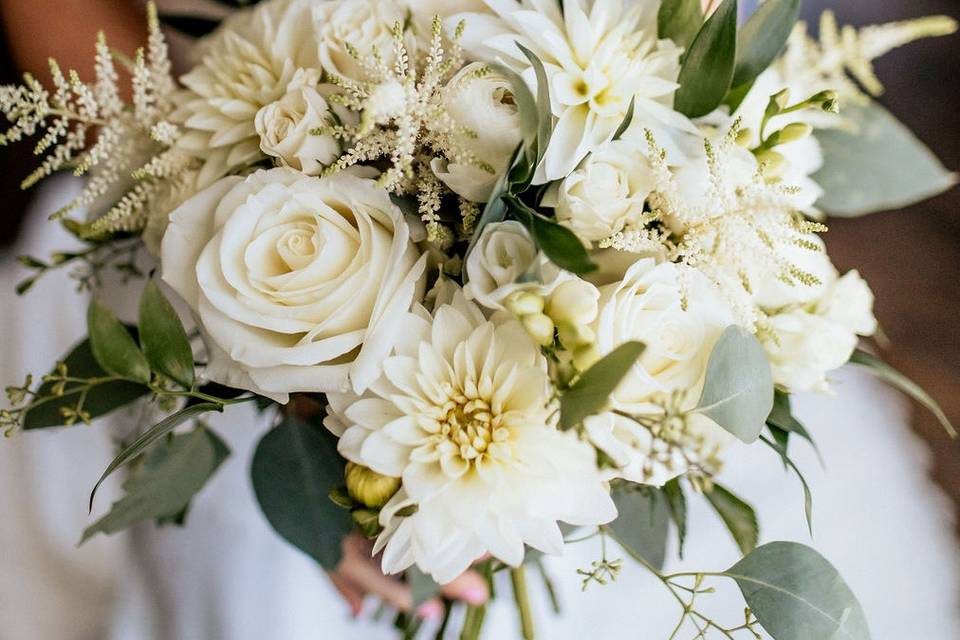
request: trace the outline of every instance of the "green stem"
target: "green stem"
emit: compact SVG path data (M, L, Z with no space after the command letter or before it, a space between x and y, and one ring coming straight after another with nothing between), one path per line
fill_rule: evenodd
M485 605L473 606L475 605L468 605L466 612L463 629L460 636L460 640L478 640L483 623L486 609Z
M534 624L530 606L526 580L525 567L522 565L510 570L510 574L516 603L518 608L521 626L521 635L524 640L534 640L535 636Z

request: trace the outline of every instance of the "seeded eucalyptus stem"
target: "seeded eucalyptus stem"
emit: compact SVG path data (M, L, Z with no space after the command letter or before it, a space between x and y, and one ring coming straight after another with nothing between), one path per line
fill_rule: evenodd
M534 623L530 606L526 578L525 567L522 565L510 570L511 581L520 619L521 629L521 635L524 640L534 640L535 636Z

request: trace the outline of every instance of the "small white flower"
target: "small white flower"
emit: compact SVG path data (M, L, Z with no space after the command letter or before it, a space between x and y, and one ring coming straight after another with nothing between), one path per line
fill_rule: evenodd
M547 553L561 553L564 544L557 520L577 525L598 525L612 520L617 513L595 463L595 451L573 431L561 432L551 422L551 386L544 357L516 320L492 323L457 290L441 301L432 317L424 311L407 315L394 356L384 361L384 374L362 398L332 393L328 428L341 435L338 450L348 459L384 475L402 478L403 487L379 513L384 528L373 551L383 553L383 571L394 574L414 564L441 583L449 582L487 552L513 567L523 562L525 544ZM416 514L400 518L398 510L417 504Z
M162 245L163 278L193 309L206 336L210 360L207 375L230 386L281 396L296 391L362 390L378 376L383 358L390 353L398 333L397 322L418 297L424 265L410 237L410 230L402 214L376 182L346 172L322 179L307 177L289 168L276 168L241 177L226 177L181 205L172 215Z
M443 105L447 114L462 130L453 135L454 146L468 153L470 157L465 159L451 158L434 160L432 167L436 175L456 193L469 200L476 202L487 202L498 178L506 169L512 153L521 140L519 113L508 80L493 71L483 73L484 65L479 62L467 65L454 76L443 90Z
M280 100L263 107L256 113L255 128L260 137L260 148L267 155L278 158L286 165L298 170L307 175L319 175L323 169L337 158L341 151L339 142L330 134L316 135L310 131L329 127L337 121L327 102L313 85L293 86Z
M550 295L546 307L546 313L557 324L565 322L575 325L588 325L596 319L598 312L598 302L600 294L596 287L590 283L578 278L570 278L559 284Z
M479 239L466 261L466 271L468 282L464 289L465 295L489 310L503 310L506 298L516 291L532 291L544 296L550 293L564 277L563 272L539 252L523 225L516 221L488 224L483 230Z
M334 0L314 3L313 22L316 26L318 54L321 65L328 73L359 83L365 81L369 75L363 61L369 60L375 52L387 67L394 63L395 50L393 36L394 26L398 23L403 24L407 13L400 3L393 0Z
M584 241L598 242L623 230L628 223L642 224L645 200L657 183L645 156L638 151L635 145L622 140L605 143L593 151L576 170L560 183L556 208L557 220L572 230Z

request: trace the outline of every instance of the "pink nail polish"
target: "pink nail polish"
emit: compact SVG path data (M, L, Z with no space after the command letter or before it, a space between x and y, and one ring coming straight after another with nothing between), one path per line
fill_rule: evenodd
M420 606L417 610L418 617L430 621L438 620L443 615L443 606L438 600L430 600Z
M487 601L488 597L486 589L479 587L469 587L462 592L462 598L470 604L475 605L482 604Z

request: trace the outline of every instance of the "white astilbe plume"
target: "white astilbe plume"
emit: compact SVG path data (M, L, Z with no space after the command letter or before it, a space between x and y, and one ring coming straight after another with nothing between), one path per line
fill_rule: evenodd
M813 286L819 284L818 276L805 271L789 260L787 248L798 247L812 251L823 250L811 238L810 234L827 230L823 225L808 220L794 207L792 188L765 179L762 166L756 166L752 177L743 176L744 165L750 166L753 157L734 142L740 130L738 122L718 144L704 140L708 176L701 193L691 200L667 165L665 153L648 133L651 158L657 178L657 187L648 199L653 213L672 234L655 230L643 238L644 243L660 238L669 259L696 268L709 277L725 296L734 313L738 324L760 330L765 328L765 314L754 302L752 280L778 280L790 286ZM648 247L633 247L621 236L608 244L620 249L634 251Z
M119 76L114 65L114 56L101 32L96 43L95 78L92 83L82 83L76 71L63 72L55 60L50 60L52 92L30 75L24 76L24 84L0 87L0 109L12 125L0 138L1 145L43 132L34 153L44 158L39 167L23 180L22 187L27 188L57 171L71 167L76 175L91 175L80 195L51 216L58 219L76 208L89 207L94 216L106 209L106 213L83 228L83 234L94 235L117 231L140 231L149 217L150 204L156 194L168 188L160 182L179 179L190 163L189 157L171 149L180 132L166 120L172 111L171 97L175 86L165 41L160 28L155 6L151 3L148 7L148 47L139 51L128 69L132 77L132 104L128 105L120 97Z

